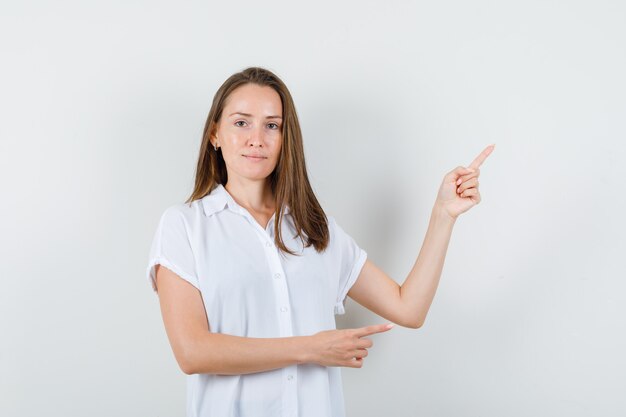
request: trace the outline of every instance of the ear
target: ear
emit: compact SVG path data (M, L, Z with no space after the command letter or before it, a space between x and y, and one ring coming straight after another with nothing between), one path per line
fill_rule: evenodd
M217 144L216 131L214 131L211 135L210 133L209 141L211 146L215 146L216 142Z
M214 144L217 139L217 133L219 129L219 123L215 123L213 126L213 127L210 134L210 141L212 145Z

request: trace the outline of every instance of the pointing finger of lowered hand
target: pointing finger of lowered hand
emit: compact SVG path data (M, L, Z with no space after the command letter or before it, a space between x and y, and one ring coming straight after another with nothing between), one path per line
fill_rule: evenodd
M358 329L355 331L357 337L361 337L377 333L380 333L386 331L390 329L395 325L391 323L387 324L375 325L366 326Z

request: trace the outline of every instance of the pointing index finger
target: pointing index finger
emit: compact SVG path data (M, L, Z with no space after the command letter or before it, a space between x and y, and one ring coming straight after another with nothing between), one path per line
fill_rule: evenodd
M390 329L395 325L391 323L388 324L374 325L372 325L368 326L357 329L356 334L358 338L363 337L369 335L386 331Z
M470 168L477 169L486 159L492 152L495 146L495 144L493 144L486 147L472 162L469 166Z

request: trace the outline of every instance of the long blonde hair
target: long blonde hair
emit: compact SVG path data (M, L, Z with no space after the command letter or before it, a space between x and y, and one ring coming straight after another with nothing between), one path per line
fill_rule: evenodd
M296 111L291 95L285 84L271 71L258 67L250 67L232 75L221 85L215 95L205 125L202 142L196 169L194 190L186 203L202 198L207 195L219 184L225 185L227 181L227 169L219 147L215 152L209 140L215 134L216 126L221 117L226 99L237 88L249 83L273 88L280 96L283 108L282 141L280 155L275 169L268 177L277 208L274 223L275 244L282 251L293 255L297 255L287 248L282 239L280 226L284 212L285 204L289 206L291 215L297 232L296 236L302 239L305 247L313 246L319 253L324 250L329 242L328 220L311 187L306 169L301 130Z

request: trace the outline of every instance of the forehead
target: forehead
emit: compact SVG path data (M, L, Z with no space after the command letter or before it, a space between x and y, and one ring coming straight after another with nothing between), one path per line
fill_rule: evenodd
M282 115L282 102L278 93L272 87L266 86L261 86L254 84L247 84L234 89L225 101L224 112L226 116L233 112L238 111L255 115Z

